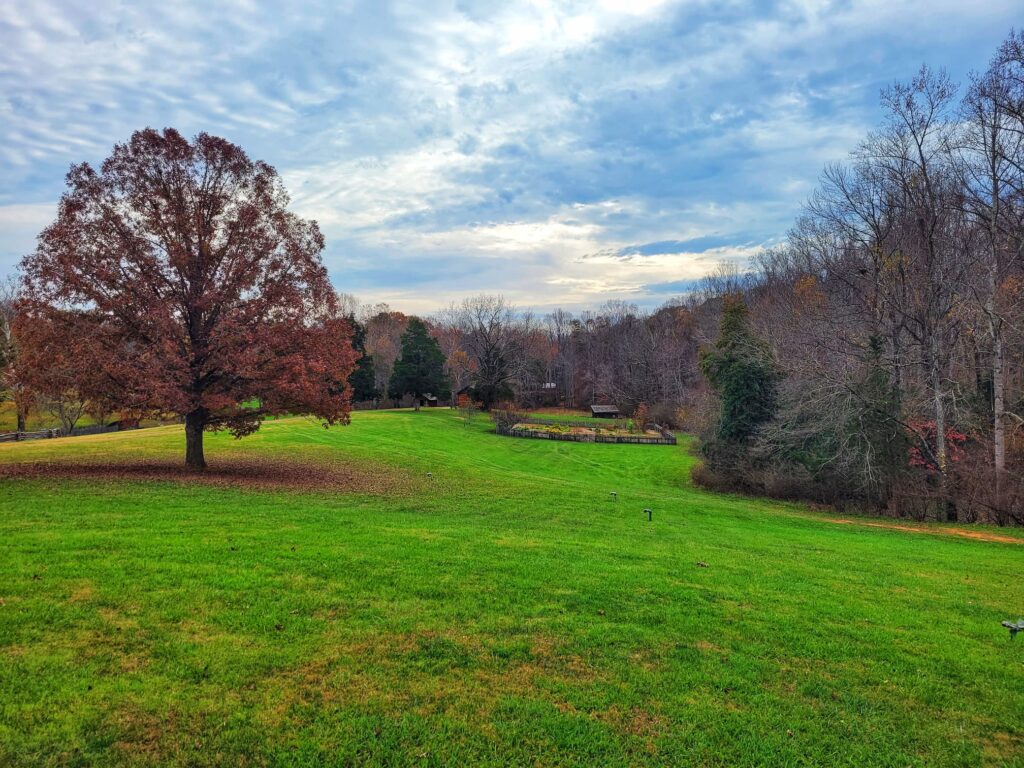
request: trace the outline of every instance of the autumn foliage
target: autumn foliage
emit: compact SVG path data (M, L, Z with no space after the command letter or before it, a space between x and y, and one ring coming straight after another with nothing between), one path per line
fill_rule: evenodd
M203 133L190 142L173 129L145 129L117 146L98 171L85 163L71 168L55 221L41 233L36 251L23 260L24 295L18 333L22 348L18 375L40 393L56 385L75 388L79 397L98 398L132 412L174 414L184 417L187 436L186 462L196 468L204 467L202 431L226 427L239 437L252 433L267 415L290 413L314 414L327 425L347 422L350 406L349 375L355 363L348 324L339 314L334 293L320 257L325 242L316 224L288 212L288 195L272 166L249 159L239 146Z
M939 473L939 466L935 457L936 431L936 425L934 420L917 420L908 425L915 440L909 448L909 462L910 466L922 468L933 474ZM952 463L960 462L965 456L964 446L967 441L967 435L952 427L947 427L945 432L948 461Z
M645 403L640 403L636 408L633 415L634 427L634 431L640 434L644 433L646 429L646 425L650 422L650 417L648 409Z

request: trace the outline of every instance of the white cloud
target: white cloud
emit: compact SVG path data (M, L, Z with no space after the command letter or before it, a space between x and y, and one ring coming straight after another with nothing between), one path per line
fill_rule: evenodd
M2 276L5 263L11 267L22 257L34 249L36 236L48 225L52 222L56 214L56 203L40 203L36 204L17 204L0 206L0 276Z
M320 0L283 12L278 4L253 0L206 2L7 0L0 8L0 191L0 214L0 271L11 266L53 214L53 205L31 202L57 198L69 163L102 160L113 143L146 125L219 133L280 168L298 212L319 220L328 237L327 260L341 283L363 281L355 290L421 311L482 290L502 290L523 304L587 304L620 295L643 299L649 285L697 278L719 259L745 259L759 244L780 238L825 161L841 159L878 115L871 103L880 84L909 74L924 57L941 66L981 66L1019 13L1019 0L996 0L971 8L956 0L787 0L769 8L748 0L520 0L425 0L415 3ZM638 244L711 238L728 246L627 258L619 253ZM436 278L420 263L458 263L459 269ZM423 275L419 285L398 287L392 276L403 271Z

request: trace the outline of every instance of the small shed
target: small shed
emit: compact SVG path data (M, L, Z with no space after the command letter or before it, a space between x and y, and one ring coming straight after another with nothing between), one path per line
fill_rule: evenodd
M439 407L439 401L437 396L430 393L426 393L420 397L420 407Z
M614 419L620 417L620 412L616 405L591 405L590 408L592 416L598 418Z

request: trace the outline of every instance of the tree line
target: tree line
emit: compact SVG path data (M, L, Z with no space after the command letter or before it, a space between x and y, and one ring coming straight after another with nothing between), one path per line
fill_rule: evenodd
M629 414L644 403L654 409L653 415L668 425L680 423L679 410L699 384L697 365L698 330L693 310L681 304L667 305L649 313L624 302L611 302L600 310L575 314L562 310L540 315L523 311L496 295L477 295L423 318L407 316L384 305L361 305L355 297L346 294L341 300L354 331L360 358L358 370L349 378L356 401L388 406L413 390L395 379L395 371L409 351L406 336L413 323L423 325L441 350L440 377L429 384L433 392L454 405L461 394L487 409L506 402L524 406L559 405L575 409L597 403L617 404Z

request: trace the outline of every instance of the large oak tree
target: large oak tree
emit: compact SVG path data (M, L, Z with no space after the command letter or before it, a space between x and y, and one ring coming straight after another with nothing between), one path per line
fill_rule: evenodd
M203 431L227 427L237 438L254 432L267 414L300 413L318 416L326 426L347 421L350 408L349 375L355 362L348 325L338 311L335 293L320 258L325 242L315 222L305 220L288 211L289 198L274 168L250 159L237 145L203 133L190 142L173 129L145 129L116 147L98 171L86 163L71 167L55 221L40 234L36 251L23 260L24 296L22 313L25 380L45 389L48 360L59 360L66 377L68 365L77 365L84 397L101 397L135 413L173 413L185 418L187 465L204 468Z

